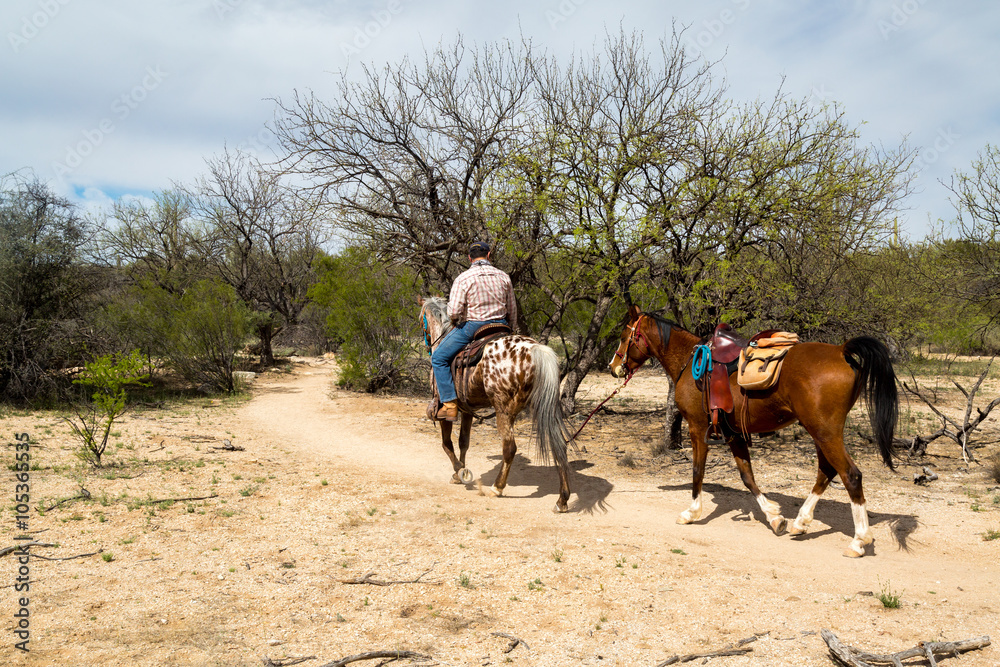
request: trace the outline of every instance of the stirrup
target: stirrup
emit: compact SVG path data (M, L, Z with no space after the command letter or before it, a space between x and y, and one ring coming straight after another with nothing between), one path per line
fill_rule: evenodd
M709 425L706 429L704 440L707 445L717 445L725 443L725 438L719 429L716 425ZM715 437L713 437L713 426L715 427Z

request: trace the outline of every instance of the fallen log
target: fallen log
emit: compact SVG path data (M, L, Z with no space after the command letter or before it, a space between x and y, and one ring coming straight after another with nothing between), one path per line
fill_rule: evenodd
M928 661L930 667L938 667L935 658L937 654L957 656L962 652L981 649L991 644L989 637L984 636L953 642L919 642L916 647L888 655L872 654L842 643L832 631L823 628L821 635L828 646L832 656L840 663L849 667L874 667L877 663L900 667L904 659L919 657Z

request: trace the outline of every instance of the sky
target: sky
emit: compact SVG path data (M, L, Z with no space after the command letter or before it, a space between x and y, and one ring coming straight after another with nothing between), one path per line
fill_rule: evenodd
M700 0L508 0L500 4L449 0L275 0L186 0L141 2L118 0L4 0L0 9L0 175L28 169L57 192L92 210L123 196L147 197L176 183L189 183L206 171L205 160L236 147L269 156L278 148L271 129L276 99L287 99L298 89L329 100L339 71L353 77L363 63L394 63L462 37L468 45L526 38L560 59L590 51L609 33L640 31L651 49L676 26L682 27L685 48L717 63L715 74L725 79L730 97L738 102L773 98L779 87L792 97L839 104L852 125L859 126L863 143L892 149L904 141L915 150L916 189L900 218L901 232L916 241L955 217L946 185L956 170L967 171L986 145L1000 142L1000 4L968 0Z

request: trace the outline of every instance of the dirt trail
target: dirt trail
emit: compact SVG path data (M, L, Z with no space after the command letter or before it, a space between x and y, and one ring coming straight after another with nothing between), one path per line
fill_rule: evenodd
M554 553L561 545L578 544L601 552L609 575L627 575L633 558L645 558L652 578L628 591L634 602L648 598L650 637L643 641L626 633L609 641L591 640L602 615L592 611L587 644L627 665L643 663L628 647L655 644L657 606L665 625L698 628L694 634L680 633L691 652L701 645L728 644L712 634L796 634L796 641L807 644L812 658L790 656L786 664L826 664L819 637L808 634L824 626L847 630L845 641L863 639L900 650L922 639L954 639L997 633L1000 614L1000 570L996 547L981 540L981 517L943 507L918 487L885 487L889 472L873 468L874 460L866 461L868 497L876 539L874 554L857 561L840 556L852 530L849 506L842 487L832 487L821 502L809 534L801 538L774 537L763 523L752 499L729 466L708 478L705 519L693 526L675 525L676 514L689 503L689 466L675 466L666 479L593 464L586 454L573 454L571 513L559 516L550 512L556 492L555 470L521 458L513 470L507 495L500 499L478 496L474 488L447 484L450 471L435 427L424 419L421 401L367 397L330 390L331 368L317 367L264 389L242 410L242 419L281 436L293 457L334 463L361 485L391 482L412 488L413 501L424 508L443 507L474 523L485 514L518 536L514 548L487 549L480 561L501 563L521 551ZM790 485L784 470L758 466L761 485L791 519L811 485L814 470L806 464L794 472L799 479ZM489 487L498 470L500 446L494 428L481 425L474 430L468 465ZM880 593L880 586L902 594L914 607L889 611L865 591ZM515 614L496 625L528 640L536 629ZM522 422L518 430L521 452L530 459L529 426ZM565 664L542 638L533 656L551 655L554 664ZM964 664L998 664L995 655L971 657ZM743 657L720 659L720 664L757 664ZM697 556L693 569L671 550ZM584 435L580 441L592 449L599 444ZM547 610L552 617L567 615L556 606ZM775 655L758 664L777 664ZM503 582L502 570L490 575ZM503 619L500 609L489 613ZM850 631L865 628L860 637Z

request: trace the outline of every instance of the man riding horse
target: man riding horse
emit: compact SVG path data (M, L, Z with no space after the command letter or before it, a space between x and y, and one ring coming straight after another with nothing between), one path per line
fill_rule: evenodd
M454 326L433 352L431 360L440 401L444 404L437 413L437 419L454 422L458 415L457 395L450 365L453 358L472 340L475 333L481 326L492 323L505 324L513 327L517 316L517 308L511 280L507 274L490 263L491 249L487 242L477 241L469 246L468 255L471 266L456 278L450 292L447 309L448 314Z

